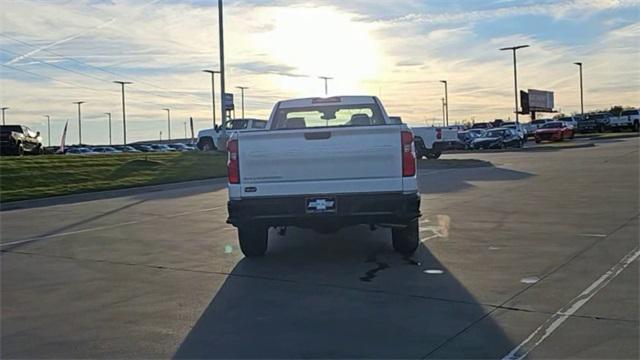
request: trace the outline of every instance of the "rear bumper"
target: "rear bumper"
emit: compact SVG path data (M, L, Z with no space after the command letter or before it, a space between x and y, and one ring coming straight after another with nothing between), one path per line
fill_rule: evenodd
M306 200L310 197L321 197L321 195L252 198L237 200L229 200L228 205L228 217L227 222L237 227L245 225L278 226L293 226L313 228L333 227L337 228L351 225L366 224L397 226L403 226L420 216L420 195L416 193L409 194L395 193L379 193L375 194L353 194L327 195L335 198L337 204L335 212L329 213L306 213Z

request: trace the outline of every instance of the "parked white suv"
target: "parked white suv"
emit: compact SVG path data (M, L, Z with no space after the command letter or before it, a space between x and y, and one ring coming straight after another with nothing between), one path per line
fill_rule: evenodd
M230 135L235 132L241 131L264 130L268 121L265 120L255 119L246 118L248 119L238 119L228 120L221 126L214 128L199 130L196 145L199 150L206 151L221 149L223 151L225 150L227 141Z
M391 228L393 248L404 254L413 253L419 245L418 222L420 214L420 196L417 189L416 158L413 134L407 126L389 118L378 98L371 96L342 96L327 98L309 98L280 101L274 107L266 131L235 132L228 141L228 223L238 228L239 245L246 256L262 256L268 248L268 228L294 226L329 233L346 226L361 224Z

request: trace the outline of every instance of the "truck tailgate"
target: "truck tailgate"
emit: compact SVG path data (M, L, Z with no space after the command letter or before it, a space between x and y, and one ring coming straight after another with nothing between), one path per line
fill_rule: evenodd
M382 125L380 126L281 130L238 133L240 172L240 182L243 189L241 197L318 194L336 194L360 192L378 192L403 191L401 148L401 127L394 125Z

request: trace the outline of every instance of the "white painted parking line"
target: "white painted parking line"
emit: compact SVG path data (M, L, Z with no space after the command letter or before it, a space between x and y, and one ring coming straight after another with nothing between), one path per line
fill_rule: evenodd
M636 248L627 254L616 264L571 301L558 311L539 327L534 332L502 359L505 360L511 360L522 359L526 356L555 331L572 315L585 305L592 298L629 265L640 256L640 249Z
M583 234L579 234L579 236L592 237L607 237L607 235L605 234L596 234L587 233Z
M88 232L110 229L119 227L147 222L160 218L171 218L216 210L226 206L219 206L216 207L185 212L168 215L161 215L152 217L147 219L125 222L114 224L66 232L20 240L0 244L0 248L13 246L27 243L41 240L60 237Z

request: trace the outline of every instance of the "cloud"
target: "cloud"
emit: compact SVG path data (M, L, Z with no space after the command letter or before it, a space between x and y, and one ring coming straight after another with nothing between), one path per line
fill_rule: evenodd
M404 60L396 63L396 66L401 67L410 67L423 65L423 62L419 61L409 60Z
M246 72L260 74L270 74L293 77L308 77L308 75L299 74L295 72L296 68L287 65L281 64L270 63L259 61L252 61L250 62L238 63L231 65L235 68Z
M493 20L508 17L530 15L543 15L555 18L574 17L581 17L597 11L636 7L640 5L640 1L636 0L570 0L566 1L555 1L547 3L540 3L521 5L505 6L487 9L449 12L417 12L411 13L395 18L384 20L376 20L386 23L419 23L442 24L475 22L485 20Z

